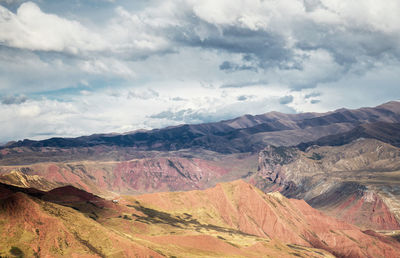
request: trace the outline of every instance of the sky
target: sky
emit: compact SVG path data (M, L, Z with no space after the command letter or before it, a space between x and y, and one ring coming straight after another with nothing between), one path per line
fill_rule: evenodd
M288 113L311 112L324 112L344 107L355 108L377 105L400 98L400 0L359 0L355 1L333 0L88 0L40 0L34 1L12 0L0 0L0 142L24 139L42 139L58 136L71 137L96 133L125 132L141 129L148 129L188 123L212 122L248 114L260 114L272 111Z

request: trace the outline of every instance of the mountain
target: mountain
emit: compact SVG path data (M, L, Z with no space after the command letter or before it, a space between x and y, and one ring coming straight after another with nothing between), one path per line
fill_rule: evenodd
M94 220L71 208L51 202L43 200L35 196L47 195L52 196L52 194L38 191L34 195L32 192L23 189L0 184L0 231L2 235L0 239L0 256L5 257L59 257L63 256L74 257L119 257L146 256L161 257L158 253L134 242L130 241L109 229L102 226Z
M366 251L371 243L357 244L347 253L340 253L326 236L339 241L345 241L318 229L308 227L314 223L309 217L304 224L298 224L303 218L293 217L273 230L264 227L260 221L273 213L264 213L242 203L233 205L234 200L227 201L224 195L227 191L221 182L236 181L227 185L249 198L259 199L258 195L246 193L245 183L234 180L242 179L262 190L266 195L250 187L271 205L268 198L277 198L285 201L287 210L294 214L310 213L319 217L308 205L349 224L354 224L366 232L351 234L350 239L366 238L365 234L386 241L388 239L367 230L378 230L386 234L400 230L400 155L399 142L400 102L390 102L377 107L353 110L341 109L326 113L285 114L274 112L256 116L247 115L236 119L207 124L185 125L147 131L139 131L122 134L93 135L75 138L63 138L40 141L22 141L9 144L0 149L0 181L10 187L38 205L40 211L46 210L42 204L50 203L62 212L67 208L89 219L94 220L107 230L118 235L115 241L131 241L147 250L156 250L158 254L186 256L197 241L204 241L205 249L196 249L196 255L201 256L207 253L259 257L261 252L274 252L271 256L286 255L294 250L286 244L302 246L301 255L309 257L315 247L338 256L374 256ZM289 218L289 214L283 210L273 214L280 218ZM248 199L249 205L264 207L264 203ZM196 237L174 236L176 232L190 233ZM288 200L278 194L268 194L276 191L287 197L307 202ZM202 206L198 211L184 206L188 203L194 207ZM78 253L83 254L89 247L81 246ZM118 199L118 204L99 198ZM138 197L119 196L152 193ZM58 232L48 232L52 235L63 238ZM145 196L152 196L153 200L147 203ZM257 251L250 251L252 245L257 245ZM4 249L0 256L5 256L9 250ZM184 199L194 195L194 201ZM289 223L299 229L289 229ZM79 236L87 242L91 238ZM354 244L342 242L346 247ZM170 208L161 205L169 202ZM237 210L247 215L241 217ZM35 228L26 228L30 233ZM229 198L240 198L231 194ZM89 242L98 250L99 246ZM186 243L194 243L183 248ZM22 220L18 227L25 224ZM68 223L64 220L56 223ZM224 246L216 251L217 246Z
M254 116L248 115L233 119L219 122L191 125L183 125L158 129L121 134L98 134L73 138L53 138L39 141L25 140L12 143L2 147L0 160L1 164L23 164L40 161L55 161L78 160L93 157L94 159L111 157L108 153L112 152L123 153L122 158L127 159L137 158L141 151L172 151L188 149L203 149L225 154L233 153L258 152L267 144L288 146L313 141L325 136L349 131L361 124L378 122L393 123L400 123L400 102L390 102L373 108L362 108L354 110L340 109L332 112L324 113L286 114L274 112Z
M178 157L170 153L165 157L161 156L150 158L135 159L126 161L91 161L69 162L53 162L37 163L29 165L7 166L0 167L0 182L9 183L19 186L28 187L35 187L42 190L48 190L66 184L71 184L87 191L106 196L112 196L113 192L129 194L146 193L158 191L171 191L203 189L213 186L218 182L233 180L245 175L251 170L256 172L257 166L257 155L240 154L223 155L214 153L202 154L205 158ZM24 177L46 179L48 183L37 184L27 183ZM14 180L6 180L6 178L15 178ZM20 176L15 179L16 173ZM21 181L17 182L19 177Z
M267 146L259 155L259 171L247 179L266 192L278 190L286 196L299 199L303 199L313 206L334 216L365 228L384 229L400 229L400 191L400 148L391 145L374 139L359 139L348 144L340 146L310 146L305 152L293 147L281 147Z
M368 138L376 138L393 144L398 143L400 114L400 102L390 102L377 107L354 110L342 109L326 113L284 114L275 112L254 116L247 115L234 119L213 123L172 127L147 131L139 131L123 134L100 134L75 138L62 138L39 141L22 141L11 143L0 149L0 181L21 186L27 184L22 177L6 176L13 179L6 180L3 176L17 170L26 176L40 176L49 182L41 184L32 184L31 186L45 191L64 184L71 184L87 191L106 196L112 196L113 192L130 194L163 191L172 191L202 189L214 186L219 182L230 181L256 174L258 154L266 145L289 146L309 142L303 146L320 145L340 145L361 137Z
M400 147L400 123L396 123L376 122L377 123L362 124L347 132L331 135L326 136L319 139L315 141L304 143L299 144L298 147L303 150L313 145L324 146L338 146L350 143L355 140L362 138L370 138L379 140L390 144L395 146Z
M393 238L384 236L372 231L362 231L356 227L328 216L312 208L303 201L287 199L278 193L266 194L240 180L221 184L207 190L170 193L158 193L135 196L120 196L117 201L106 200L70 186L61 187L48 192L0 184L0 234L8 236L0 238L0 256L12 255L32 257L45 256L126 257L189 257L264 257L268 256L277 257L396 257L400 251L400 244Z

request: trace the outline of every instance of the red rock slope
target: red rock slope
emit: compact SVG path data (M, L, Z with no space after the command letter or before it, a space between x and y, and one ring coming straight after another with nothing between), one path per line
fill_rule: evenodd
M400 253L400 244L394 240L371 231L364 233L357 227L331 218L312 208L303 201L287 199L278 193L265 194L242 180L220 184L211 189L185 192L156 193L138 196L121 196L117 204L69 186L46 192L0 184L0 256L7 256L21 252L28 256L57 257L61 256L76 257L157 257L162 256L191 257L330 257L334 255L338 257L398 257Z
M16 256L37 257L206 257L260 257L264 256L275 257L291 257L300 255L304 257L332 257L328 252L317 249L294 245L289 246L281 241L249 235L236 230L208 225L195 224L207 228L207 233L201 233L182 224L177 226L178 221L187 224L194 223L192 219L180 219L172 217L165 213L140 206L142 210L108 201L70 186L60 188L47 192L11 186L0 184L0 257ZM151 214L147 221L144 214ZM173 225L160 223L162 221Z
M165 193L151 194L134 197L143 205L169 212L177 212L191 214L195 218L205 223L214 224L218 226L232 228L248 234L280 240L286 243L318 248L323 249L339 257L398 257L400 253L400 244L392 240L382 241L378 238L364 233L357 227L330 217L314 209L304 201L300 200L288 199L277 193L265 194L253 186L240 180L230 183L219 184L214 188L201 191L195 191L175 193Z

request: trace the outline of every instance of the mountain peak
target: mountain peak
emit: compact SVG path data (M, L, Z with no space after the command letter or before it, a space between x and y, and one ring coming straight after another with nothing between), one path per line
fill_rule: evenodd
M378 106L377 107L377 108L381 108L389 110L393 112L398 113L400 112L400 101L391 101L386 103L385 103Z

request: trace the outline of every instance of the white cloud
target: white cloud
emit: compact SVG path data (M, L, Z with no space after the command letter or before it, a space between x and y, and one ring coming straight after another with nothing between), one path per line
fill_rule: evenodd
M316 16L317 21L323 21L322 13L329 16L334 16L338 17L329 22L335 24L340 23L348 27L352 28L356 27L365 30L378 30L387 33L400 32L400 18L398 14L400 11L400 2L395 0L391 0L383 2L375 1L371 0L355 1L325 0L321 0L322 6L315 12L325 11Z
M27 2L17 7L16 1L0 0L0 95L6 102L0 104L3 138L44 137L54 135L74 136L96 132L125 131L169 125L184 122L198 122L228 118L248 113L256 114L274 110L286 112L305 111L325 111L343 106L353 107L378 104L399 97L398 89L400 60L400 2L396 0L379 1L367 0L353 1L331 0L246 0L196 1L192 0L164 1L157 0L131 4L126 2L106 0L87 11L86 16L82 14L84 8L61 10L46 8L47 1ZM292 96L284 100L285 106L279 103L284 96ZM153 116L164 112L164 118ZM89 7L93 3L78 2ZM68 5L77 6L72 0ZM99 23L99 17L107 17ZM12 6L10 10L1 5Z
M116 53L130 54L144 56L150 53L160 51L168 48L170 45L166 37L163 37L162 33L157 33L156 29L160 26L166 26L171 25L165 20L159 21L159 24L155 22L151 16L146 12L139 14L129 12L121 7L116 7L116 13L117 15L112 19L103 31L103 35L110 41L110 50Z
M213 121L239 116L245 113L256 114L274 109L284 112L295 112L292 108L279 104L279 97L289 91L278 87L266 88L255 86L247 89L242 88L229 91L222 89L215 89L205 88L198 84L186 89L184 84L170 90L162 86L156 89L142 88L134 88L123 90L115 90L111 88L95 92L81 92L68 101L52 100L46 98L38 99L29 99L23 103L12 105L0 105L2 112L0 119L1 141L26 138L39 139L57 136L77 136L103 132L125 132L144 128L149 129L185 123L197 123ZM180 101L170 101L171 96L175 96L178 91L181 97ZM243 101L237 101L238 97L246 94L250 97Z
M120 61L120 60L112 58L98 58L90 60L85 60L78 64L81 70L90 74L98 74L102 75L107 74L112 74L112 75L124 78L135 78L135 73L129 66L129 62Z
M274 29L272 28L278 24L275 23L279 20L281 27L287 19L292 19L297 15L302 14L304 7L301 1L287 1L289 0L273 1L243 0L231 1L227 0L223 1L217 1L207 0L205 1L187 1L192 4L194 13L199 17L207 22L219 25L234 25L248 28L252 30L265 29Z
M26 2L19 7L16 15L0 5L0 31L3 31L0 35L0 41L4 42L7 46L19 48L23 48L32 50L55 51L63 51L75 54L81 51L98 51L105 48L107 44L99 35L82 26L79 22L65 19L52 14L45 14L34 2Z

